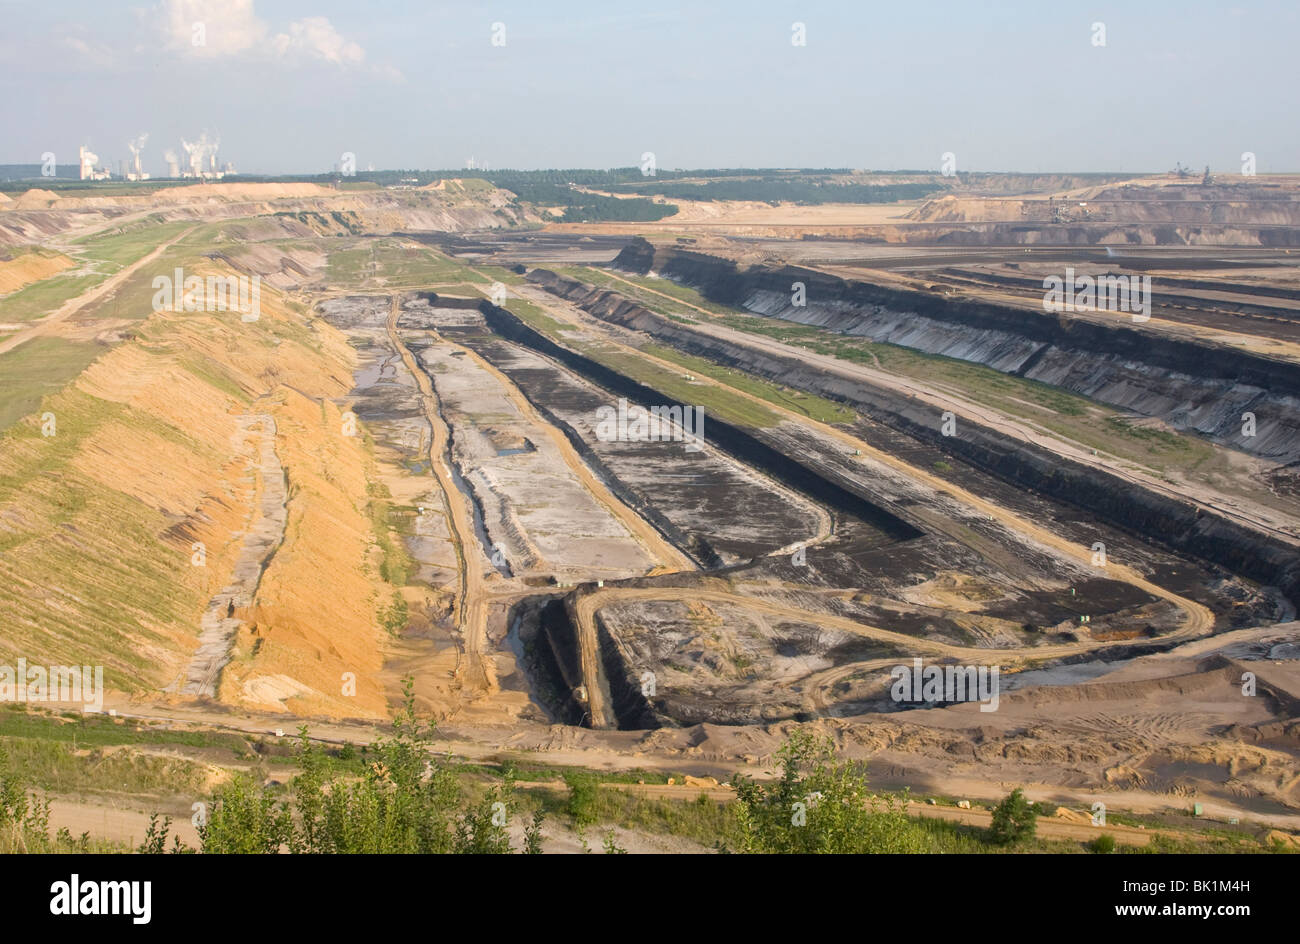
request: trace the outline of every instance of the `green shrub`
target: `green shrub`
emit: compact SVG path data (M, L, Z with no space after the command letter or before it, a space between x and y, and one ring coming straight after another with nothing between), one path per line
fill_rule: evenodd
M1101 834L1086 845L1090 852L1101 854L1109 854L1114 851L1116 843L1114 837L1109 834Z
M989 841L998 845L1008 845L1032 839L1036 833L1036 813L1033 805L1024 796L1021 788L1015 788L994 810L989 831Z
M48 835L49 811L49 801L41 801L29 794L25 784L14 776L0 774L0 853L35 853L51 851ZM0 748L0 770L7 764L7 754Z
M886 797L883 801L869 794L864 766L854 763L836 763L832 740L796 731L778 753L782 766L780 778L770 785L761 785L743 774L735 777L741 853L816 853L841 854L926 852L934 849L930 836L906 814L907 798Z
M309 741L305 727L300 729L296 757L299 770L286 791L278 793L246 775L236 777L217 792L208 821L198 829L203 853L273 853L282 851L319 854L436 853L511 853L507 825L513 799L513 778L507 777L471 806L462 802L456 772L431 761L432 726L423 726L415 715L412 680L404 679L405 705L394 717L392 737L381 738L362 752L366 762L360 778L345 778L323 750ZM153 819L142 852L161 852L166 845L169 821ZM525 832L525 852L539 852L541 817L536 814ZM186 850L177 843L172 852Z
M566 771L563 776L569 791L567 810L579 830L595 823L597 818L598 794L599 787L596 778L590 774L578 771Z
M210 818L198 829L204 853L237 854L276 854L291 840L290 815L287 808L245 773L235 777L221 789L213 806ZM154 841L165 842L165 833Z

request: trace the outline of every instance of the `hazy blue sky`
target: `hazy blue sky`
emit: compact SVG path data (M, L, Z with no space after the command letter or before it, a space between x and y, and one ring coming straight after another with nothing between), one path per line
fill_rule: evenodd
M156 3L0 0L0 162L36 162L46 150L71 163L83 142L115 169L130 139L147 132L146 169L160 171L163 151L204 130L221 138L221 157L245 172L322 172L353 151L359 168L461 168L470 155L497 168L629 166L652 150L660 167L801 166L937 169L945 151L965 170L1166 170L1177 162L1235 173L1243 150L1256 153L1259 172L1300 170L1300 2L1282 2L940 2L611 2L402 3L395 0L164 0ZM807 46L790 43L794 22L806 23ZM1106 47L1093 46L1093 22L1105 23ZM491 44L493 23L505 24L505 46ZM203 23L206 45L193 46L194 23Z

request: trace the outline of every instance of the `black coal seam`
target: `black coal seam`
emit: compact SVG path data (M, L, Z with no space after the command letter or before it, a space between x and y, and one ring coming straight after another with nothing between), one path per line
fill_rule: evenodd
M1102 521L1164 550L1190 555L1256 581L1277 587L1295 604L1300 604L1300 555L1286 543L1188 502L1165 497L1096 467L1087 466L965 419L960 436L943 436L935 424L922 424L897 407L897 397L859 381L852 384L857 396L824 387L801 376L808 366L785 355L743 346L750 359L743 369L766 379L842 402L869 414L879 422L1014 485L1025 487L1098 517ZM717 358L717 352L693 347L691 341L728 345L671 323L658 314L639 307L635 315L651 317L660 328L651 335L693 355ZM533 279L549 291L544 278ZM533 270L547 276L555 275L545 270ZM565 284L573 281L555 277Z
M785 485L816 501L856 517L898 541L909 540L922 536L924 532L888 510L826 478L818 472L787 456L738 427L711 416L706 422L705 441L749 465L756 466ZM484 301L480 306L489 327L498 334L547 355L611 392L641 404L663 403L684 408L688 406L584 356L560 346L526 325L513 313Z

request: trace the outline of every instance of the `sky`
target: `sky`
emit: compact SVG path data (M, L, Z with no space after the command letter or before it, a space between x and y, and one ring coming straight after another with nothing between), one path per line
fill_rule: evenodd
M324 173L354 153L357 169L464 168L469 157L494 169L633 166L651 151L658 167L846 167L866 169L939 169L946 152L961 171L1156 172L1182 164L1236 174L1245 151L1255 154L1259 173L1300 171L1299 2L1030 1L997 3L856 0L773 2L399 2L395 0L159 0L152 2L0 0L0 163L37 163L46 151L71 164L84 143L112 169L130 154L126 143L145 133L144 170L160 173L165 152L204 132L220 140L220 158L245 173ZM801 23L806 44L794 44Z

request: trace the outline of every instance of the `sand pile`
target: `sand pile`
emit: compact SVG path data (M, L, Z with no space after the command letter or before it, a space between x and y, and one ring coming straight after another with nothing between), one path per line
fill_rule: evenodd
M75 265L74 261L61 254L40 251L21 253L11 259L0 259L0 294L7 294L33 282L39 281Z
M13 201L12 208L19 210L47 208L60 201L59 195L44 189L35 188L27 191Z

